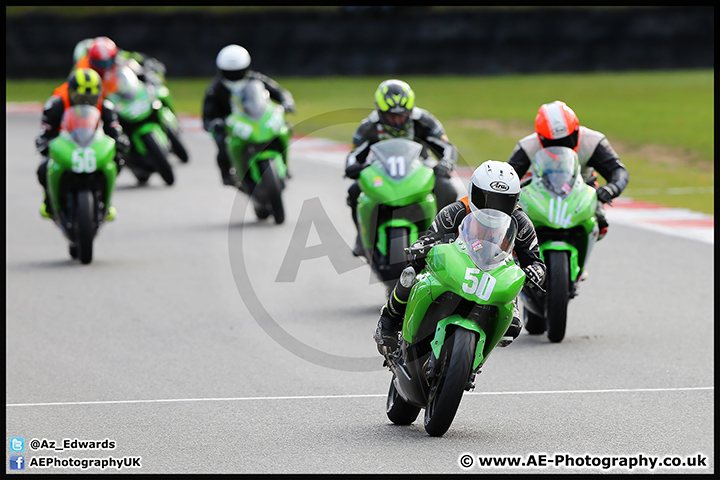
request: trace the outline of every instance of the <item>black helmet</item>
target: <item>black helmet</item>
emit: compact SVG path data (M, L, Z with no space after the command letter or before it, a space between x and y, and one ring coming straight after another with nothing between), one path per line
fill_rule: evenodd
M93 69L85 68L87 69L78 69L71 73L68 79L68 94L71 105L90 105L95 106L99 101L102 90L102 82L99 74Z
M412 112L415 101L415 96L413 91L407 83L396 79L392 79L381 82L375 93L375 103L377 111L379 115L380 122L389 134L395 136L401 136L407 131L411 123Z

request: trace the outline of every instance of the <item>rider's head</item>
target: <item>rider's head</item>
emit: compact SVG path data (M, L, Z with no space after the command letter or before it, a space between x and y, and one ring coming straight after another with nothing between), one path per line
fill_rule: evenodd
M498 161L488 160L482 164L473 172L469 186L468 203L473 212L486 208L499 210L509 215L513 212L519 200L521 188L518 176L514 169L509 163Z
M102 76L107 72L113 68L118 53L118 49L115 43L109 38L105 36L101 36L94 39L87 53L90 67Z
M74 49L73 54L73 64L77 64L83 57L87 55L88 51L93 44L94 40L93 38L86 38L77 43Z
M412 120L412 113L415 102L415 96L413 91L407 83L396 79L389 79L380 84L375 93L375 105L379 116L380 122L388 133L393 136L402 136L408 129Z
M251 62L251 57L246 49L236 44L230 44L221 49L216 58L216 65L218 73L222 82L228 89L233 90L245 77Z
M71 73L68 79L68 94L71 105L90 105L95 106L99 101L102 90L102 84L100 76L95 70L89 69L77 69Z
M557 100L551 103L543 104L539 109L535 121L535 130L542 145L545 148L552 146L562 146L577 150L578 146L579 126L579 122L575 112L562 101Z

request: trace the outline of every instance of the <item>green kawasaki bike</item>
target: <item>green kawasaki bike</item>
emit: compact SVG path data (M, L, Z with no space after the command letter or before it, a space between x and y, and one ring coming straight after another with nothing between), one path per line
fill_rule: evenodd
M108 216L117 173L115 160L115 140L104 134L99 125L101 114L95 106L79 105L68 108L64 113L60 135L51 141L49 147L49 159L47 169L47 185L55 223L70 242L70 254L72 258L79 259L82 264L89 264L93 257L93 241Z
M521 296L524 306L525 328L532 334L541 334L546 331L549 340L555 343L563 341L566 330L568 302L577 295L577 287L582 278L582 274L598 237L599 230L595 213L597 202L596 190L583 181L576 153L567 147L549 147L538 152L532 164L530 182L523 186L519 202L535 226L539 244L540 254L547 267L545 293L530 286L524 289Z
M154 86L141 82L129 66L120 65L117 70L118 82L118 90L107 98L116 105L120 123L125 133L131 138L131 151L124 160L137 179L139 184L145 184L153 172L157 172L167 185L172 185L175 179L173 170L169 160L169 154L175 149L182 152L183 158L187 162L187 155L178 137L179 127L178 121L172 111L157 98Z
M510 216L497 210L483 209L467 215L461 225L457 239L452 243L441 243L430 247L426 257L426 267L417 275L409 297L399 348L393 353L385 353L386 363L393 375L387 399L387 416L394 424L407 425L415 421L421 409L425 408L424 425L426 432L432 436L442 436L449 428L455 416L464 392L473 388L476 375L486 363L489 356L510 325L513 313L513 301L521 291L525 278L524 271L512 260L517 224ZM428 246L408 248L409 255L423 252Z
M437 202L433 191L435 180L433 170L422 162L422 145L413 141L399 138L381 141L372 145L366 162L368 166L361 171L358 181L361 190L357 205L357 218L364 252L373 272L386 285L388 292L392 289L406 265L405 250L428 230L437 212Z
M262 82L255 80L249 80L242 89L232 94L233 111L225 121L227 149L231 164L231 172L239 189L249 195L254 207L257 218L263 220L272 215L276 224L282 224L286 217L282 198L287 172L287 157L291 132L285 118L284 108L270 100L269 93Z

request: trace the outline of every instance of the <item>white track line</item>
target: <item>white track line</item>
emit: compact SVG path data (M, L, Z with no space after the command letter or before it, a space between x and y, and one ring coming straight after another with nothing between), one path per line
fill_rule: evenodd
M6 408L11 407L65 406L113 404L137 404L160 403L207 402L230 401L257 401L280 400L315 400L338 399L373 398L385 398L386 394L361 394L356 395L335 395L313 396L290 396L254 397L206 398L174 399L134 400L99 401L73 402L32 403L22 404L6 404ZM535 391L501 392L469 392L465 395L473 396L488 395L521 395L576 394L619 393L662 392L687 391L705 391L714 390L714 387L682 387L678 388L653 388L619 389L577 390Z

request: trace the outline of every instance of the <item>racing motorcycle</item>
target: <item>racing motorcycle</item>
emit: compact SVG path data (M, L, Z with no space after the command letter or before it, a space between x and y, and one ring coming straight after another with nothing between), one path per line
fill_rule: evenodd
M179 122L171 110L156 97L154 86L141 82L133 71L127 65L120 65L117 71L117 91L107 97L115 104L121 126L131 141L131 149L124 160L137 179L139 184L145 184L153 172L157 172L168 186L174 184L174 173L168 158L173 146L170 139L175 138L178 143Z
M582 177L576 153L567 147L549 147L538 152L532 164L530 178L524 181L519 202L535 226L541 256L547 267L544 291L528 286L522 292L525 329L532 334L547 332L548 339L553 343L561 342L565 336L569 301L577 295L578 284L582 279L582 274L598 238L599 230L595 213L597 201L596 190L587 184Z
M114 160L116 146L114 140L105 134L99 126L101 116L100 112L95 106L77 105L66 110L63 117L60 134L49 143L47 172L48 200L51 202L54 222L69 241L69 250L72 258L79 259L82 264L88 264L92 261L94 239L107 218L118 169Z
M272 215L276 224L282 224L285 219L285 211L282 197L287 173L286 160L291 132L285 119L285 111L283 107L271 101L268 92L263 83L257 80L250 80L239 90L232 92L232 112L225 120L226 138L226 145L231 164L230 172L239 190L248 194L253 205L257 218L263 220Z
M437 202L433 191L435 179L433 170L422 161L422 144L406 139L398 138L380 141L372 145L366 161L367 167L361 171L358 180L361 191L357 205L357 218L364 254L373 272L390 292L406 265L405 250L427 231L437 213Z
M424 408L424 428L430 436L441 436L446 433L454 419L465 391L473 389L475 379L511 323L514 309L513 301L521 291L526 275L513 259L513 248L518 225L510 216L497 210L481 209L467 215L462 221L457 238L449 235L454 242L431 245L416 245L407 249L409 255L426 254L426 266L417 275L409 297L398 348L394 352L384 351L385 363L393 375L387 398L386 411L388 418L396 425L410 425Z

